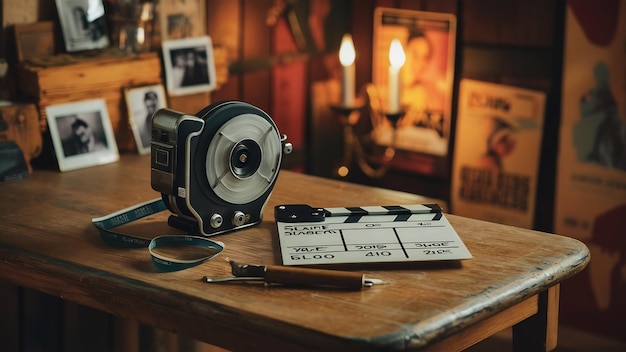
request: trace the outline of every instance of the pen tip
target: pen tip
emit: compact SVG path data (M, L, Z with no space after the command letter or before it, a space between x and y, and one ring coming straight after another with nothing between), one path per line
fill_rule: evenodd
M377 285L386 284L386 282L380 279L368 278L366 278L364 282L364 284L366 287L370 287L374 285Z

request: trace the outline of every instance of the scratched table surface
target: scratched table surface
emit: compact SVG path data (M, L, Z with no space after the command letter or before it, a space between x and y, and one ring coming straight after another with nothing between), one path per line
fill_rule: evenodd
M201 282L202 276L228 276L230 268L225 258L251 264L281 264L273 207L278 204L304 203L317 207L338 207L429 203L434 200L411 194L319 178L282 170L260 225L212 238L225 243L225 251L214 260L186 270L165 273L155 270L147 248L129 249L113 248L104 243L90 220L160 196L150 188L149 156L125 155L116 163L62 173L50 170L36 170L26 180L0 184L0 278L72 301L234 350L262 346L296 349L359 350L379 349L400 350L428 348L457 336L524 302L538 303L533 298L583 269L589 260L589 252L583 243L570 238L445 214L472 254L473 259L450 262L431 262L353 266L340 269L364 272L366 276L384 280L387 284L356 291L243 283L209 284ZM127 233L149 237L178 232L166 226L167 211L125 226ZM538 309L530 308L527 313L516 313L518 322L534 314ZM497 332L487 329L478 338Z

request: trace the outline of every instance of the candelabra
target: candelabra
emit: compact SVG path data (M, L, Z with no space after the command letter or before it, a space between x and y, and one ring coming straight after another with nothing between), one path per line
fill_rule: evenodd
M367 177L374 178L379 178L385 175L396 153L395 146L397 134L397 124L404 115L404 111L390 112L384 110L376 89L373 85L366 86L367 104L357 103L353 106L335 105L331 106L343 131L343 157L340 165L335 171L338 176L347 177L354 162ZM390 123L392 129L390 143L385 147L377 144L371 137L359 137L354 128L361 119L363 111L367 105L374 129L383 119Z

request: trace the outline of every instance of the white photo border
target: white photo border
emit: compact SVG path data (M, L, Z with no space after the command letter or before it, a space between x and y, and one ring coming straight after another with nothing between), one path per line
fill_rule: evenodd
M87 50L108 48L110 44L104 4L103 0L96 0L96 3L90 0L56 0L56 6L64 40L65 47L67 52L73 52ZM101 15L90 21L87 17L87 10L88 6L90 11L90 15ZM82 17L83 15L82 23L77 23L78 18L81 14L76 12L76 9L83 9Z
M162 108L167 108L167 96L163 84L150 85L133 87L127 87L124 89L124 93L129 122L137 148L137 152L142 155L149 154L151 150L150 143L144 145L141 134L141 128L145 127L142 123L142 118L147 118L146 114L147 111L143 103L145 99L145 94L151 91L156 93L158 102L155 111ZM147 132L151 133L151 129Z
M45 108L48 125L60 171L67 171L115 162L120 158L105 99L93 99L81 101L50 105ZM90 151L75 153L68 152L67 147L64 143L64 139L71 131L71 124L78 119L89 122L100 122L95 131L99 136L101 148Z
M171 96L177 96L203 92L209 92L217 88L217 81L212 41L209 36L200 36L202 37L168 40L164 41L162 45L164 68L166 76L167 91ZM179 75L174 66L172 56L176 51L193 50L199 49L206 54L206 68L203 64L202 68L206 69L206 83L203 76L201 82L187 86L183 86L178 83Z

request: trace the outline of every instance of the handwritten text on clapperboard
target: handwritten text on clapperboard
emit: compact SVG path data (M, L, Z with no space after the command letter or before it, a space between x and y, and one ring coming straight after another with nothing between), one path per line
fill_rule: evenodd
M470 259L471 255L445 216L440 215L434 220L433 214L413 214L409 217L397 222L397 217L392 215L377 215L364 217L358 222L346 222L347 217L330 217L325 219L323 223L284 223L278 222L279 236L284 265L290 265L375 262L392 262Z

